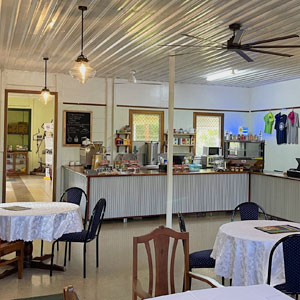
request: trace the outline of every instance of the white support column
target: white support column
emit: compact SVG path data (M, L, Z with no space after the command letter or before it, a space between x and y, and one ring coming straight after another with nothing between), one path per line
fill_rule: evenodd
M110 139L111 145L110 144L111 150L111 162L113 162L114 158L114 149L115 145L114 142L115 124L115 116L116 110L115 97L115 78L112 78L111 85L111 97L112 101L111 120L111 141Z
M166 215L166 227L172 228L172 223L173 189L173 128L174 128L173 124L174 120L174 92L175 70L175 53L171 50L169 58L169 85L168 118L168 154L167 161L168 159L167 172L167 192Z

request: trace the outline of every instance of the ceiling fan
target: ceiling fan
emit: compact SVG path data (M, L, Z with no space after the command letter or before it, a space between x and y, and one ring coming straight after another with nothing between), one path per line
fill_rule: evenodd
M121 84L135 84L152 85L162 85L159 83L141 82L137 82L136 74L136 70L131 70L129 74L128 81L129 82L120 82L114 83L118 85Z
M300 45L260 45L263 44L299 37L299 35L295 34L284 36L272 38L271 39L261 40L243 44L242 41L243 34L245 33L245 29L241 29L241 24L237 23L232 23L234 24L229 25L229 29L234 32L232 36L226 43L222 43L222 44L188 34L181 34L184 36L190 38L197 39L211 43L215 44L214 46L210 45L176 45L172 44L162 45L162 46L185 47L192 47L196 48L198 47L215 48L219 50L225 50L225 52L229 51L237 53L239 55L248 62L253 62L253 59L248 56L245 51L249 52L253 52L272 55L287 57L291 57L294 55L288 54L275 52L267 50L261 50L263 49L267 49L296 48L300 48ZM184 53L180 54L183 55ZM215 45L218 44L218 46Z

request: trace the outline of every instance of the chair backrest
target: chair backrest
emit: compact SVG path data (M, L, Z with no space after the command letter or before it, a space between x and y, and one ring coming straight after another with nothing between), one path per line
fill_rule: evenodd
M105 212L106 206L106 200L103 198L101 198L97 203L94 208L90 219L89 222L88 232L87 235L87 239L90 240L94 239L99 234L103 220Z
M177 249L178 240L184 240L184 267L185 289L188 286L187 275L189 268L189 233L180 233L168 228L161 226L150 233L143 236L135 237L133 239L133 285L136 285L138 281L138 244L144 244L146 250L149 269L149 275L148 294L153 296L153 287L154 289L154 297L176 293L175 292L174 273L176 249ZM153 286L154 269L153 264L153 254L151 250L151 242L153 243L155 262L155 285ZM169 259L170 242L173 242L170 260ZM170 292L169 289L169 284L170 286Z
M87 196L84 190L78 187L72 187L65 190L60 199L60 202L67 202L75 204L80 205L82 197L83 194L86 200L87 198Z
M273 255L277 247L282 243L284 261L285 275L285 289L287 293L291 293L296 294L300 293L300 272L299 274L300 266L300 234L291 234L281 239L275 244L271 250L269 258L268 272L268 276L267 283L270 284L271 280L271 272Z
M60 199L60 202L65 202L74 203L72 204L80 205L82 197L83 196L84 196L85 202L85 208L84 227L87 221L87 196L84 190L78 187L72 187L65 190Z
M68 285L70 286L65 287L63 291L64 300L79 300L79 299L72 285Z
M254 202L246 202L239 204L234 210L232 216L231 221L235 221L234 220L235 215L239 210L240 214L241 221L248 220L258 220L259 216L259 211L262 210L260 211L264 214L264 218L267 219L266 214L263 208Z
M186 232L186 227L183 215L181 214L183 213L178 212L178 219L180 230L180 232Z

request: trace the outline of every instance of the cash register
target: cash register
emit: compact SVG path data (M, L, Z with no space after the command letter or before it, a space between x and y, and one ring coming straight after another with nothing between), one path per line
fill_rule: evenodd
M287 171L287 176L296 178L300 178L300 158L296 158L297 162L298 162L298 166L297 169L294 169L292 168Z

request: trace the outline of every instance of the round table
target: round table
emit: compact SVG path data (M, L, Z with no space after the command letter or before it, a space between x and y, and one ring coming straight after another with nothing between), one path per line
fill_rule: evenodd
M220 227L216 238L211 256L216 260L215 271L217 275L232 279L232 284L237 286L262 284L267 282L268 263L270 251L276 242L285 236L294 233L286 233L270 234L259 230L254 227L281 225L291 225L300 228L300 224L284 221L259 220L257 221L242 221L232 222L225 224ZM276 285L285 282L283 255L282 244L275 251L273 256L271 284Z
M234 287L216 288L212 288L197 290L195 290L158 297L147 299L150 300L205 300L209 299L216 300L275 300L291 300L291 298L283 293L268 285L264 284L263 285L259 285L243 287Z
M8 241L23 240L25 241L24 255L25 266L46 269L50 267L41 261L51 258L51 255L45 255L41 257L32 258L33 245L32 240L39 239L48 241L52 241L60 237L65 233L78 232L82 231L83 225L79 206L71 203L61 202L15 202L9 203L0 204L0 239ZM28 208L25 210L7 210L6 207L21 207ZM64 270L64 268L59 266L55 266L54 270Z

